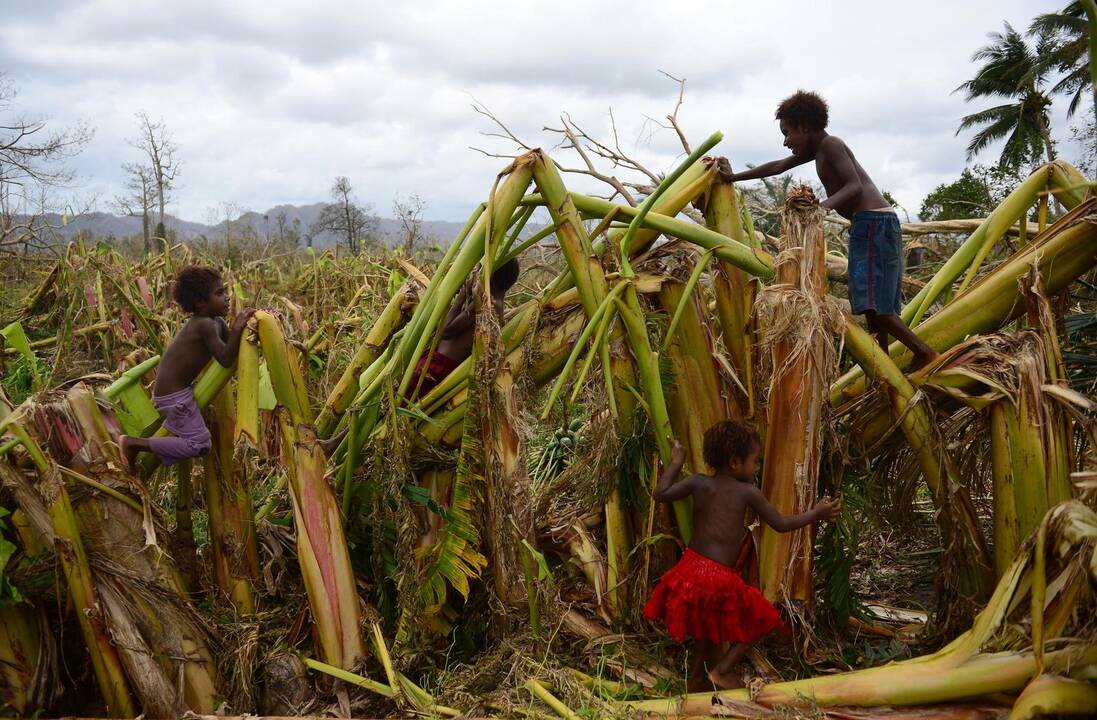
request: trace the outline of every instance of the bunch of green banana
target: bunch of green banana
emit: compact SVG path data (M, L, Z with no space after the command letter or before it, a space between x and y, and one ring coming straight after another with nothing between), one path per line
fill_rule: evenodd
M569 465L583 439L579 432L584 423L583 419L577 418L561 428L554 431L543 444L533 449L528 455L529 474L534 483L541 484L554 478Z

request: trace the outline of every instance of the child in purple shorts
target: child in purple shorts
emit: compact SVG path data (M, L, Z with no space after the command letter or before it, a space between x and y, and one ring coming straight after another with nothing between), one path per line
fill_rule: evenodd
M902 296L900 286L903 268L903 250L898 217L843 140L824 131L828 122L828 106L816 93L799 91L779 104L776 115L791 155L784 159L765 163L745 172L733 173L728 165L719 166L722 178L728 182L756 179L780 174L814 159L819 178L829 195L820 205L851 220L849 254L849 285L851 306L855 314L864 314L869 328L883 348L887 349L889 335L897 339L914 353L909 370L921 369L939 354L923 342L901 319Z
M243 330L254 309L249 309L237 314L230 329L223 320L229 310L227 291L218 270L208 267L190 266L180 271L175 280L174 299L191 317L165 349L159 365L153 392L153 404L164 418L162 427L170 432L172 436L147 438L120 436L119 445L128 470L133 473L137 453L144 451L153 452L166 466L207 453L211 443L210 434L195 400L192 385L211 357L226 368L235 362Z

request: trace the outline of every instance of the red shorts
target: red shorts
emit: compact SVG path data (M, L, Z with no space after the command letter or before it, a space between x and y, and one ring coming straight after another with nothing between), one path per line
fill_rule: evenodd
M687 548L681 559L662 576L644 610L644 617L650 620L662 619L675 642L682 642L686 637L713 642L751 643L777 629L781 624L780 614L758 589L746 584L734 569Z
M436 351L432 354L428 353L421 356L415 367L409 391L414 392L416 387L419 386L418 398L421 398L427 394L435 387L458 366L459 362L440 352ZM428 356L430 357L430 365L426 367ZM420 376L423 380L420 386Z

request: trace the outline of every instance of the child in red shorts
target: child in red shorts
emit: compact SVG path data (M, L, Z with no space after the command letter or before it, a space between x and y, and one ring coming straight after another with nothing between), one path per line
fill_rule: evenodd
M743 687L742 679L733 671L756 641L781 626L779 613L757 588L747 585L733 567L747 533L744 520L748 508L778 532L790 532L820 520L831 520L839 514L841 502L823 498L810 511L786 517L776 510L755 484L761 449L760 437L747 425L738 421L722 421L709 428L704 435L703 459L716 471L713 475L696 474L672 485L684 461L684 449L676 441L671 462L660 477L654 495L657 501L670 502L693 495L693 539L678 563L662 576L643 612L648 620L662 619L675 642L682 642L688 635L702 645L730 642L732 646L709 672L707 677L720 689ZM704 656L705 647L697 647L698 656Z
M445 319L439 345L433 353L429 351L419 358L414 373L410 393L418 386L417 397L423 397L471 355L475 328L475 310L473 306L472 277L462 287L452 303ZM518 280L520 268L517 258L510 260L493 272L490 285L492 307L501 324L503 318L504 299L507 292Z

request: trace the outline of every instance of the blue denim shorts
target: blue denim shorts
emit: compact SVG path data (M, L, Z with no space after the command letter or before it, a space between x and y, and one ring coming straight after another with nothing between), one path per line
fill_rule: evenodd
M849 233L849 260L848 264L849 294L853 314L861 314L872 311L880 315L900 314L903 302L901 290L901 282L903 271L903 247L899 220L894 212L872 211L862 211L854 215Z

